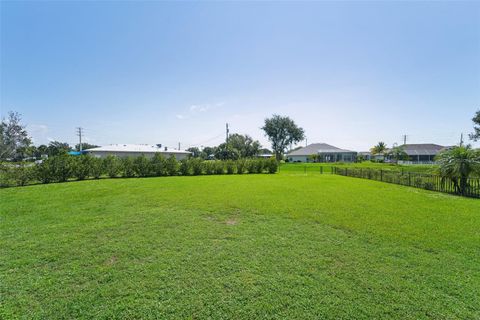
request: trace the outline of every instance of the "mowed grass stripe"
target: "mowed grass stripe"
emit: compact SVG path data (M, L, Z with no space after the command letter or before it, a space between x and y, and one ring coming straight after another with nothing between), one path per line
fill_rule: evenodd
M280 175L213 176L100 180L26 187L1 190L0 314L5 318L189 318L273 319L290 318L358 318L447 319L480 317L479 227L480 201L372 181L328 175L294 176Z

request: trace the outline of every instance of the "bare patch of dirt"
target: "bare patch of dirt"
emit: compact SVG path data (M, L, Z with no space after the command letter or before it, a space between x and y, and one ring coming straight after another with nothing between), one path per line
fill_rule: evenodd
M230 225L235 225L239 222L234 218L231 218L227 220L226 219L225 224Z
M117 259L117 257L115 256L113 256L111 257L105 261L105 265L111 266L112 265L116 263Z

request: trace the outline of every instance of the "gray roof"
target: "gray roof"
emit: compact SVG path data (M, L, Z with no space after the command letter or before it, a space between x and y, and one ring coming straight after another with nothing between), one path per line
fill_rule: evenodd
M324 143L315 143L299 149L287 154L287 156L307 156L315 154L324 153L352 153L356 151L352 151L343 149Z
M447 147L435 144L407 144L399 146L402 147L407 154L411 156L416 155L435 155L446 148Z

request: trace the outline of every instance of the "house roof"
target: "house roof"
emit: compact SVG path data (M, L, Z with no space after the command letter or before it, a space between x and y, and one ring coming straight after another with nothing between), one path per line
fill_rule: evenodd
M355 152L349 150L341 149L337 147L324 143L315 143L307 146L294 151L286 155L289 156L308 156L313 154L326 153L350 153Z
M406 153L411 156L416 155L435 155L446 148L447 147L435 144L404 144L406 145L401 145L401 146Z
M113 144L104 146L88 149L84 151L91 152L127 152L150 153L158 153L179 154L190 154L190 152L182 150L169 149L165 150L165 148L161 148L156 145L142 144Z

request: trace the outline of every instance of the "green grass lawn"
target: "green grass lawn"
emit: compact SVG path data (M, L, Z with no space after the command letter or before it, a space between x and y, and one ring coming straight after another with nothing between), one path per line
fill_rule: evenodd
M0 319L24 318L45 319L311 319L480 319L480 201L379 182L332 175L302 175L287 170L280 174L114 179L31 186L0 190Z
M333 163L284 163L280 165L280 172L303 173L320 173L320 168L323 168L323 173L330 173L333 166L340 167L348 167L377 169L397 171L428 173L436 173L438 166L436 165L401 165L386 163L376 163L368 161L357 163L343 163L339 162Z

